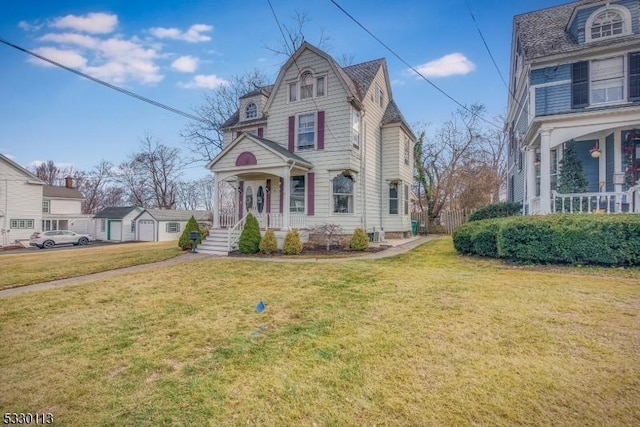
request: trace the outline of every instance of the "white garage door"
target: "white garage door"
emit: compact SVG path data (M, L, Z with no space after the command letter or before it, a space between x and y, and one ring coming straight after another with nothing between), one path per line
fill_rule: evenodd
M109 224L109 233L108 240L122 241L122 222L120 221L110 221Z
M155 241L154 234L154 221L150 220L138 220L139 234L139 241Z

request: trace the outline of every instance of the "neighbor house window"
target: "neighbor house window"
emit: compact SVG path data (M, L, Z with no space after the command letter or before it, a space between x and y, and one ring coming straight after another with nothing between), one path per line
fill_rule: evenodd
M245 113L246 111L246 118L249 119L256 118L257 116L257 108L256 104L252 102L247 105L246 108Z
M101 232L105 232L106 224L106 219L101 219L100 226L100 230Z
M360 114L358 110L352 108L352 145L357 148L359 147L360 137Z
M353 203L354 187L353 177L340 174L333 179L332 187L333 199L333 213L353 213L354 211Z
M597 11L588 18L586 24L586 41L596 41L607 38L629 34L630 30L631 15L628 9L623 6L609 6L605 11Z
M11 219L10 222L10 228L15 229L33 229L34 227L34 220L32 219Z
M45 213L50 213L50 201L48 200L43 200L42 205L42 212Z
M409 188L408 184L405 184L404 187L404 215L408 215L409 213Z
M393 182L389 186L389 214L398 214L398 183Z
M166 231L169 233L175 233L180 232L180 223L178 222L170 222L166 224Z
M291 177L290 185L290 212L297 213L305 213L305 176L303 175L301 176L295 176Z
M591 62L591 104L596 104L614 102L623 100L624 76L624 65L623 56L601 60L595 60Z
M316 116L315 112L310 114L305 114L298 116L298 131L297 150L314 149L315 135L315 120Z

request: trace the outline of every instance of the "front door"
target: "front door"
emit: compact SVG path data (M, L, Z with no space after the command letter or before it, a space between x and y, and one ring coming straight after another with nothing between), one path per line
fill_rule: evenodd
M266 180L254 180L252 181L245 181L244 186L244 214L250 212L256 216L260 216L261 214L266 213L266 195L265 190L266 184Z

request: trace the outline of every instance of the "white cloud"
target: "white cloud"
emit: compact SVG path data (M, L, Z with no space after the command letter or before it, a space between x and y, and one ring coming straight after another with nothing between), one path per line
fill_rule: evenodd
M473 71L476 67L474 63L472 62L461 53L452 53L435 60L416 66L416 70L426 77L445 77L455 75L465 75Z
M74 50L60 49L53 47L42 47L34 49L34 52L42 56L66 66L72 68L81 70L85 68L87 61L83 56ZM29 58L29 61L37 65L43 66L54 67L52 64L36 58Z
M202 33L210 32L213 30L213 26L202 24L193 24L185 33L176 28L168 28L158 27L152 28L148 31L154 36L161 39L169 39L185 41L191 43L211 41L211 37Z
M225 86L230 83L226 80L221 78L215 75L196 75L191 81L187 82L182 82L178 83L179 87L190 89L202 88L209 89L213 89L217 88L221 86Z
M41 29L42 28L42 24L37 21L35 21L32 23L23 20L18 23L18 27L26 31L36 31Z
M188 55L186 56L182 56L178 58L172 62L171 66L174 70L185 73L191 73L195 72L198 67L198 58L193 57Z
M75 33L49 33L39 38L41 41L45 41L57 43L70 45L74 45L86 48L96 48L101 40L97 38L92 36Z
M391 86L395 87L399 87L404 86L406 82L403 80L397 79L395 79L390 82Z
M65 29L72 29L77 31L95 34L105 34L113 32L118 23L118 19L117 15L102 13L89 13L83 16L69 15L54 19L50 25L51 27Z

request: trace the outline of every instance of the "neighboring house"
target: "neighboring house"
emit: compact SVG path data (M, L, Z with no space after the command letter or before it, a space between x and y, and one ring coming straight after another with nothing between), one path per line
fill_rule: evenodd
M42 202L42 231L59 230L70 230L79 233L95 233L95 226L91 215L82 214L82 203L84 196L78 190L73 187L73 179L69 177L65 178L65 187L46 185L43 186Z
M157 209L146 209L135 218L135 226L136 240L143 241L165 241L178 240L182 234L187 223L192 216L201 226L210 227L212 223L210 211L188 211Z
M137 240L136 235L136 225L135 220L144 210L142 207L134 206L128 207L109 207L104 209L93 217L96 221L96 227L95 236L97 240L116 241L124 242L125 241L133 241Z
M509 201L522 201L526 213L549 213L562 208L562 201L566 204L563 210L577 210L617 212L624 211L640 212L637 182L640 178L640 0L603 1L583 0L515 16L512 42L510 92L508 111L509 152L507 192ZM563 150L569 144L573 144L588 182L588 192L575 197L564 197L556 193Z
M0 153L0 244L7 245L16 241L29 239L32 233L39 230L43 216L42 209L42 200L44 182L31 173Z
M326 53L305 42L282 67L274 85L256 89L240 97L238 111L224 123L224 149L206 166L215 174L214 205L218 207L218 183L227 182L235 186L237 211L232 218L221 217L217 207L213 214L214 230L228 224L240 228L238 223L249 211L257 215L262 229L273 228L285 231L292 228L307 229L328 223L341 225L345 234L351 234L356 227L362 227L373 236L409 235L411 229L410 208L410 191L413 174L413 148L416 138L393 99L386 61L379 59L343 68Z

